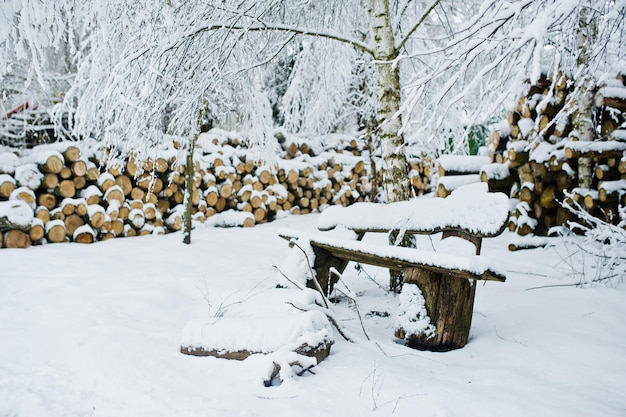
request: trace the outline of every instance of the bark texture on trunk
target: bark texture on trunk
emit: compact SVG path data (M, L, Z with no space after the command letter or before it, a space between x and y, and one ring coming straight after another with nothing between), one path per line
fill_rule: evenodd
M188 146L186 157L185 176L184 208L183 239L183 243L187 244L191 244L192 216L193 199L194 185L194 171L193 156L195 140L195 137Z
M579 89L579 93L576 104L577 112L574 121L574 126L577 131L578 139L582 141L592 141L594 137L593 108L593 94L594 84L588 69L589 61L590 47L595 40L596 28L596 22L594 18L589 18L589 9L586 7L582 7L579 18L578 39L578 55L577 60L578 70L577 85ZM592 187L593 168L594 170L593 161L590 157L585 156L579 158L578 171L578 187L588 189Z
M439 351L446 351L461 348L467 344L471 325L474 300L476 288L476 283L472 280L458 278L421 269L415 268L408 270L404 278L404 282L418 285L426 302L426 308L431 324L435 326L435 333L431 338L424 335L410 336L407 341L408 346L422 350ZM395 333L397 337L404 336L401 329Z
M382 171L384 195L387 202L392 202L406 200L411 197L408 174L408 168L403 137L400 133L402 126L402 122L399 112L401 100L399 70L393 62L397 55L393 30L389 13L389 5L387 0L370 0L370 6L369 13L373 42L374 57L376 61L377 85L376 97L377 105L377 117L378 135L381 140L383 164Z

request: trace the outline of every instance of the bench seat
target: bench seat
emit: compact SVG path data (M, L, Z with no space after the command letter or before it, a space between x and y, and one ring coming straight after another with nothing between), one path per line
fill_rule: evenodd
M281 233L281 237L287 240L295 239L304 239L309 242L312 247L328 251L335 257L348 261L353 261L400 271L410 268L422 268L437 273L466 279L485 280L504 282L506 278L504 273L487 265L488 261L484 257L459 255L396 246L373 244L357 240L350 240L319 234L308 235L304 234L296 235L289 233Z
M478 237L492 237L501 234L507 224L509 213L509 200L504 193L489 193L486 183L476 183L455 190L448 198L421 198L387 204L369 203L356 203L348 207L332 206L322 212L317 225L319 230L324 231L331 230L340 225L357 233L378 232L387 232L393 230L402 230L410 234L431 234L448 230L456 230L466 232Z

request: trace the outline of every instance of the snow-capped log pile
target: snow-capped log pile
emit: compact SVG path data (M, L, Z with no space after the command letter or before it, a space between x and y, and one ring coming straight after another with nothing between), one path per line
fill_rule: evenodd
M0 148L0 223L1 247L26 247L32 244L70 241L88 243L115 237L162 233L181 230L185 187L184 167L176 162L183 159L173 145L159 150L159 157L146 159L140 164L141 158L132 155L125 160L112 158L109 151L99 148L97 143L75 143L65 142L45 145L25 150ZM303 152L301 147L291 155L287 151L270 166L258 163L255 152L242 144L234 134L216 130L200 135L194 156L195 179L193 199L193 221L219 226L253 226L285 213L295 214L321 210L328 205L338 204L345 205L369 199L370 189L369 159L365 156L355 155L360 148L350 141L346 141L352 149L341 148L342 141L329 141L330 148ZM24 224L24 204L31 213L28 224Z
M369 157L369 153L366 141L363 137L356 138L353 136L335 134L313 139L313 141L294 136L277 133L276 136L284 151L283 156L284 159L297 159L305 155L313 156L322 155L329 152L344 155L353 155L357 157ZM435 163L430 156L423 153L418 155L407 155L409 166L409 176L415 195L423 195L430 187L430 183L431 171ZM378 179L378 184L382 184L382 172L380 167L375 171ZM365 163L369 162L370 166L375 161L363 159Z
M517 105L508 115L507 119L497 124L490 136L488 145L490 153L503 172L508 169L517 184L512 195L520 199L509 225L509 229L523 235L531 234L546 235L551 227L564 224L572 218L572 213L558 204L570 194L594 216L617 225L623 220L626 203L626 79L625 70L617 76L600 78L594 91L594 123L597 139L590 141L581 141L573 123L576 113L567 109L574 108L574 84L563 73L554 79L542 77L537 84L530 87L527 94L519 99ZM579 158L590 158L594 167L591 189L579 189L578 168Z

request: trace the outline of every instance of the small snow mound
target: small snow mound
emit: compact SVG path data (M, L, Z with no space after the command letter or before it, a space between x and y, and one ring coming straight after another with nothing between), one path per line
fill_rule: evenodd
M412 336L418 336L425 335L428 339L435 335L436 328L430 322L425 305L425 300L418 286L414 284L403 284L402 290L399 296L399 306L397 312L395 327L397 335L398 331L403 334L404 341L408 339Z

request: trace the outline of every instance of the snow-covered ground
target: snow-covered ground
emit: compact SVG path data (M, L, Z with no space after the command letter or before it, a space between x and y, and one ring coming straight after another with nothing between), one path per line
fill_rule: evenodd
M386 293L350 266L344 275L349 287L358 294L359 308L372 341L365 340L354 307L346 299L334 307L343 324L361 340L347 344L338 334L330 356L309 374L285 381L282 385L265 388L261 379L268 361L258 354L242 362L180 354L181 330L189 320L211 316L218 310L241 308L241 299L261 312L272 307L254 301L281 280L272 265L282 265L290 250L286 242L277 236L280 229L314 231L318 215L294 216L249 229L196 229L190 246L183 245L179 234L110 240L91 245L55 244L21 250L0 249L0 416L111 416L115 417L202 416L485 416L626 416L626 286L581 288L557 287L527 290L532 287L572 283L567 266L553 250L538 249L511 253L505 248L512 235L507 233L483 243L483 252L509 275L506 283L488 282L478 288L470 340L465 348L445 353L415 351L395 343L392 337L397 298ZM382 285L388 280L383 270L369 270Z

